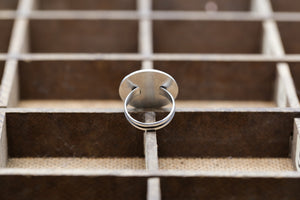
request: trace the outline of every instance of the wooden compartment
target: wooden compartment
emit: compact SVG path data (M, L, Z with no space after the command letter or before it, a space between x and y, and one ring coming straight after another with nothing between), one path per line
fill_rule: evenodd
M8 48L11 34L13 22L13 20L10 20L0 19L0 49L0 53L7 53Z
M264 171L294 171L293 163L290 157L290 140L293 132L294 118L299 116L299 113L291 113L255 111L251 111L247 112L243 111L225 111L221 112L212 110L209 110L192 113L188 112L177 112L171 124L159 131L157 135L158 145L158 150L160 169L169 170L177 170L220 171L226 172L247 171L255 172Z
M300 10L300 2L297 0L284 0L286 1L278 0L271 0L273 10L276 12L299 12Z
M178 110L171 124L161 130L157 131L158 151L160 169L167 170L226 171L295 171L290 156L290 138L293 132L294 118L300 117L300 113L290 112L271 111L266 112L262 111L219 111L207 110L192 112ZM20 112L11 111L6 114L6 126L8 161L5 168L46 169L144 169L143 132L136 129L129 124L121 111L111 112L35 112L30 111ZM157 113L159 119L165 113Z
M299 99L300 97L300 63L289 63L292 77L293 77L293 79L296 89L295 87L296 91L296 92L298 96Z
M180 89L177 101L179 106L192 107L259 107L276 107L276 103L274 102L274 98L276 71L276 63L268 62L237 62L215 61L157 61L153 63L155 68L167 72L176 79Z
M293 132L294 118L299 117L299 113L287 112L275 112L277 111L264 112L264 109L255 111L235 111L231 112L230 109L222 111L214 111L214 109L195 112L178 111L175 116L170 125L159 131L157 135L159 149L158 152L160 157L198 157L202 158L207 157L237 157L284 158L289 157L289 145L290 137Z
M136 70L140 69L140 62L136 61L89 61L85 60L73 61L68 60L54 61L45 60L43 61L33 61L29 62L23 61L19 63L19 104L15 106L24 107L59 107L64 108L99 107L108 107L113 108L118 107L122 108L123 105L118 93L119 85L123 77Z
M37 53L75 53L73 52L82 53L130 53L137 52L137 43L138 25L137 21L131 20L40 20L31 20L29 29L30 35L30 52Z
M161 185L162 199L166 200L193 199L239 199L243 200L250 199L256 199L260 200L269 199L279 200L284 199L297 199L299 194L298 193L300 185L300 180L289 177L278 178L274 177L246 177L242 178L236 177L204 177L171 177L161 178Z
M113 200L123 199L138 200L146 200L147 180L145 177L127 177L105 176L90 176L80 175L82 176L67 175L35 176L31 177L25 174L23 175L0 175L0 199L28 199L37 200L41 199L50 200L54 199L59 200L71 199L74 200L89 199L94 200L98 199Z
M102 1L96 0L84 0L86 1L78 0L50 0L52 1L46 0L35 0L37 1L38 9L45 10L135 10L136 8L136 1L134 0L100 0Z
M17 6L18 0L1 0L0 3L0 10L13 10L17 8Z
M131 126L124 117L123 113L59 113L41 113L37 112L17 113L6 113L6 124L7 145L8 159L6 167L11 168L44 169L78 169L143 169L145 162L143 158L143 134Z
M286 54L299 54L300 52L300 41L299 37L300 33L300 22L291 22L285 21L287 22L277 22L278 26L280 31L281 37Z
M246 11L250 10L250 0L190 0L186 1L176 0L166 0L162 1L158 0L153 0L153 9L156 10L191 10L196 11L200 10L211 11Z
M260 22L254 21L209 21L201 20L203 21L167 20L155 20L153 23L153 38L154 52L157 53L223 53L252 54L257 54L261 53L261 43L262 27Z
M1 105L0 112L0 199L132 199L162 200L171 199L297 199L300 184L299 163L300 104L296 94L298 89L298 56L287 56L283 53L299 53L298 25L299 18L296 13L273 13L270 2L275 11L292 11L298 9L297 3L288 0L284 6L280 1L219 0L179 2L179 0L152 1L114 0L110 1L48 0L20 0L17 12L3 10L15 8L16 1L0 1L0 60L0 68L5 65L5 74L0 92ZM163 70L174 77L180 86L175 117L169 125L158 131L140 131L131 126L124 116L123 105L118 94L118 86L125 75L142 68ZM157 111L155 116L147 111L129 110L136 119L149 121L162 119L168 113L164 111ZM284 48L279 44L283 41Z

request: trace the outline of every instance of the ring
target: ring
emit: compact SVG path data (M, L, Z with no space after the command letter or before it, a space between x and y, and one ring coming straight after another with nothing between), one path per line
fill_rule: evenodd
M120 85L119 92L121 97L124 102L124 113L126 118L130 123L132 125L138 129L146 131L153 130L157 130L162 128L169 124L173 118L175 114L175 99L178 93L178 87L176 82L170 75L158 70L149 69L145 70L139 70L130 74L123 79ZM127 108L129 104L130 105L136 108L143 109L150 108L155 109L160 108L171 103L172 107L168 115L161 120L153 122L148 123L139 121L133 118L129 113Z
M127 120L135 127L141 130L157 130L162 128L169 124L173 118L175 114L175 101L173 97L165 88L161 87L160 88L162 91L161 95L167 98L171 102L172 106L170 113L164 118L162 120L151 123L147 123L141 122L133 118L129 113L127 107L132 98L134 98L134 96L138 95L139 91L140 91L139 88L136 88L130 92L130 93L125 100L124 105L125 112L124 110L124 112Z

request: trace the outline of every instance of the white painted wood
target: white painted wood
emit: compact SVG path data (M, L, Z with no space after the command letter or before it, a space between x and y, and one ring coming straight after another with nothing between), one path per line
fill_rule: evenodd
M160 181L160 179L158 178L148 178L147 183L147 200L160 200L161 198Z
M146 57L151 55L153 51L152 43L152 22L150 18L151 7L152 1L150 0L138 0L138 8L140 16L139 25L139 53ZM143 60L142 61L142 69L152 69L153 67L153 62L150 60L145 59Z
M145 155L146 169L151 170L158 170L158 149L157 144L156 131L145 131L144 134L144 147ZM149 112L145 114L145 121L149 123L150 122L154 122L155 120L155 113L153 112Z
M298 117L294 122L294 130L293 135L292 148L291 155L293 163L294 166L297 171L300 171L300 120Z
M5 64L3 76L3 80L1 86L1 90L0 96L1 106L5 107L8 106L12 106L16 105L19 97L18 84L18 61L16 57L23 51L21 50L26 50L26 48L23 48L24 44L29 44L29 42L25 40L29 38L25 36L29 35L27 34L29 20L20 13L30 13L31 9L33 9L35 0L20 0L18 6L18 11L17 9L18 14L14 23L11 36L9 45L8 52L9 57Z
M27 169L15 168L17 169L9 168L0 169L0 175L11 175L34 176L84 176L88 177L93 176L110 176L133 177L171 177L169 176L178 177L215 177L222 178L226 177L231 178L283 178L300 179L300 173L296 171L286 171L280 172L276 171L260 172L237 172L211 171L209 172L205 171L201 171L193 170L195 171L177 170L161 170L157 171L141 170L116 170L94 169L39 169Z
M8 157L7 144L6 124L5 118L5 114L4 112L0 112L0 168L2 168L6 166Z
M292 107L299 108L300 106L299 101L289 67L287 63L277 63L277 74L275 92L275 101L279 107L287 106ZM263 23L263 30L262 53L269 55L276 56L280 57L285 55L284 49L278 28L277 24L276 24L275 20L271 19L265 19ZM272 8L270 0L252 0L252 5L253 11L268 16L272 16ZM286 95L286 97L282 97L281 95Z
M139 52L142 56L146 57L150 57L153 53L153 49L152 44L153 44L152 37L152 22L150 18L151 9L152 1L150 0L138 0L138 10L140 15L139 26ZM144 146L146 169L149 170L158 170L158 153L157 142L156 131L144 131ZM160 200L160 182L159 178L149 178L147 181L147 200ZM153 69L153 61L148 59L142 59L142 69ZM145 122L154 122L156 118L154 112L145 113Z
M154 171L159 169L158 162L158 151L157 142L156 131L145 131L144 134L144 147L145 155L146 169L151 171L154 170ZM160 186L160 179L158 178L149 178L147 181L147 200L159 200L161 199ZM147 122L151 122L155 121L155 113L153 112L149 112L145 114L145 121Z

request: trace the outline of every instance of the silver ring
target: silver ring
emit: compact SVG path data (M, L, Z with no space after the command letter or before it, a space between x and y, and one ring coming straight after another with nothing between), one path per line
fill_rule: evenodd
M162 128L169 124L173 118L175 114L175 99L178 93L178 87L176 81L168 74L164 72L158 70L150 69L146 69L142 70L139 70L128 75L123 79L120 85L119 89L119 93L121 98L124 102L124 113L127 120L135 127L141 130L157 130ZM139 109L158 109L171 103L172 105L171 109L166 117L161 120L153 122L142 122L137 120L130 115L128 111L128 105L132 106Z
M164 87L160 87L161 93L161 95L165 97L169 100L172 105L171 111L170 112L166 117L161 120L155 122L149 123L145 123L137 120L132 117L129 113L127 107L132 99L133 98L137 95L139 95L140 90L137 86L137 88L133 89L126 98L124 102L124 107L125 111L124 111L126 119L135 127L138 129L143 130L157 130L162 128L169 124L173 118L175 114L175 101L173 97L168 90L167 91Z

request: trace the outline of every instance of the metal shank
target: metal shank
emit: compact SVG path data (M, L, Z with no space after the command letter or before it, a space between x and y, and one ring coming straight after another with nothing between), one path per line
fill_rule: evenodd
M130 123L135 127L141 130L148 130L146 131L153 130L157 130L162 128L169 124L173 118L175 113L175 101L173 97L168 90L167 91L164 87L160 87L160 95L167 98L170 102L172 105L172 107L170 113L164 118L162 120L150 123L147 123L141 122L133 118L129 113L127 107L134 98L140 95L140 88L136 87L138 88L133 89L126 98L124 102L125 114L125 116Z

